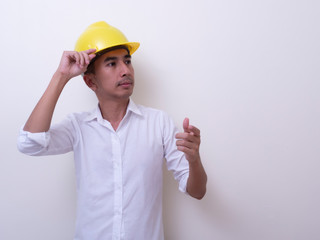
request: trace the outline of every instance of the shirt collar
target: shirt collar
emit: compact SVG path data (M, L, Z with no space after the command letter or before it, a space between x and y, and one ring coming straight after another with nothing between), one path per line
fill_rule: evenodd
M130 97L129 102L127 109L127 113L130 111L138 115L142 116L142 113L138 107Z
M97 105L97 107L93 110L90 112L89 112L88 116L83 120L87 121L91 121L97 119L97 120L101 120L103 119L102 116L99 105ZM138 115L142 116L142 114L139 108L138 107L130 97L128 107L127 105L126 115L130 112L131 112Z

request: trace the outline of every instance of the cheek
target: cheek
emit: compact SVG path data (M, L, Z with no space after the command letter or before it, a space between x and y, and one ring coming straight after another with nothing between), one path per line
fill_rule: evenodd
M98 81L100 85L104 85L108 82L112 82L109 80L112 79L112 73L111 73L108 71L104 70L100 70L100 71L96 73L96 74L97 83Z
M106 88L110 88L112 86L112 82L110 81L110 77L109 77L105 75L97 75L96 77L97 87L100 89Z
M130 70L132 73L133 75L134 73L134 69L132 65L130 65Z

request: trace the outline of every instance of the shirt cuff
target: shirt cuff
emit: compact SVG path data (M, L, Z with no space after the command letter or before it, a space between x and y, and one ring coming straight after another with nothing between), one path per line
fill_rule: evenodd
M33 144L35 143L40 146L44 148L46 148L47 147L49 142L50 136L49 132L45 132L33 133L26 131L23 130L21 127L19 136L17 141L23 145L32 143Z
M180 179L179 184L179 189L181 192L186 194L189 195L187 191L187 183L189 175L190 174L186 174Z

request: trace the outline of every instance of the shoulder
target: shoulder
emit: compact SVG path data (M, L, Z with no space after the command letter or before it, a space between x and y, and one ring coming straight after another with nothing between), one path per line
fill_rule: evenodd
M167 125L171 125L173 124L173 120L171 116L166 112L162 110L137 104L138 105L136 105L140 112L143 119L154 122L156 124L158 124L163 127Z
M79 121L84 120L92 115L92 111L85 111L83 112L77 112L71 113L67 115L67 118L72 119L81 120Z
M93 120L97 118L97 111L98 110L94 109L90 111L77 112L71 113L67 115L66 120L71 122L75 124L79 124L85 122L87 122Z
M143 113L148 114L158 114L163 112L162 110L146 106L138 104L136 104L137 108L141 111L142 115Z
M164 118L168 117L168 115L165 111L158 109L150 107L149 107L142 105L138 104L136 105L139 110L140 111L142 116L149 118L151 117L156 118Z

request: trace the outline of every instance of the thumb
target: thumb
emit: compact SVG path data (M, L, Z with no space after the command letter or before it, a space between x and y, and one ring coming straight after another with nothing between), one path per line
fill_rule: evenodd
M188 128L189 126L189 118L185 118L183 122L183 126L184 132L189 132Z

